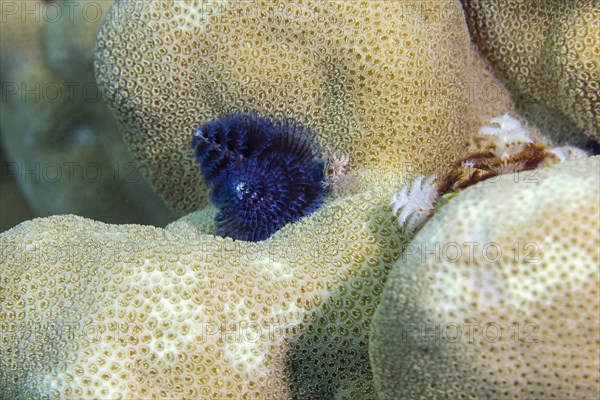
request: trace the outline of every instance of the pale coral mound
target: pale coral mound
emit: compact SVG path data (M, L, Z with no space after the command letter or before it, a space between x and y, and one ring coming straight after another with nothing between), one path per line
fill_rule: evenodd
M368 329L392 261L399 258L402 239L387 205L390 190L381 190L334 201L308 217L285 227L263 243L249 243L202 234L183 223L163 229L133 225L109 225L73 216L59 216L25 222L0 236L1 252L0 279L0 397L15 399L47 398L242 399L375 399L368 357Z
M470 127L478 127L485 119L508 110L496 110L490 115L478 115L466 83L474 81L470 67L470 40L459 1L435 1L420 5L401 2L350 1L238 2L196 2L191 1L120 1L113 7L98 37L96 59L97 80L105 98L119 119L126 140L149 181L175 211L181 214L197 210L208 202L207 189L203 184L189 144L199 124L237 112L253 112L263 116L292 118L313 129L328 154L336 151L350 155L348 169L355 171L358 181L380 180L387 176L443 173L451 161L457 158Z
M464 190L442 207L406 247L406 251L390 272L381 301L373 321L370 340L370 354L376 388L381 399L447 398L526 399L596 399L600 397L600 157L566 162L543 169L506 175L483 182Z
M513 92L519 107L548 134L560 141L576 140L579 131L596 141L600 140L599 84L600 80L600 6L597 0L564 1L560 0L536 0L523 2L518 0L462 0L473 41L494 66L496 71ZM569 128L566 120L577 126Z

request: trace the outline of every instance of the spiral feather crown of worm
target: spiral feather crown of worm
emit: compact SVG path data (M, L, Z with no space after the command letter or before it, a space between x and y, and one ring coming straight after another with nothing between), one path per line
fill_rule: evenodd
M285 225L311 213L319 207L325 195L323 170L324 164L321 158L321 151L310 131L290 120L273 120L249 114L237 114L203 124L197 129L192 144L205 181L211 189L211 200L219 209L216 219L216 230L219 235L247 241L259 241L264 240Z

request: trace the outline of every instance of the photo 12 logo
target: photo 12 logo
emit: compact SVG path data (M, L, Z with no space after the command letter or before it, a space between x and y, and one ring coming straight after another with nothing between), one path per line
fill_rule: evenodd
M100 2L86 1L66 1L62 2L42 1L4 1L0 3L0 8L2 16L1 20L3 24L14 18L18 18L21 23L56 23L60 21L72 22L81 20L85 22L94 24L100 22L105 16L105 8Z
M422 262L432 262L439 263L443 262L454 263L472 263L478 260L483 261L489 264L498 263L502 259L507 259L516 264L520 263L527 264L539 263L538 257L540 250L539 244L535 242L514 242L504 246L497 242L453 242L419 243L411 242L406 245L405 251L401 255L403 262L409 257L419 257Z
M102 96L95 82L82 83L73 81L63 81L27 82L23 81L19 82L13 82L7 81L1 83L2 95L2 103L10 102L33 103L67 103L72 104L81 101L88 103L94 103L102 101Z
M537 335L539 331L539 327L537 323L531 321L521 322L513 322L508 325L493 321L481 322L449 322L445 323L435 322L410 323L401 325L401 337L403 341L409 342L422 343L433 342L438 343L442 342L447 343L495 343L503 340L518 343L538 343Z
M219 340L223 342L248 343L255 343L261 341L273 342L290 334L290 332L296 332L299 322L275 322L275 321L259 323L250 321L234 321L236 322L224 323L204 322L200 323L199 329L200 335L199 340L205 343L211 340Z

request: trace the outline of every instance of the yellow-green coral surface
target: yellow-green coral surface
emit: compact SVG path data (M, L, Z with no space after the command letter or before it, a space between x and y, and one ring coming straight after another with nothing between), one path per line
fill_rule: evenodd
M390 190L375 190L331 203L293 225L289 225L264 242L252 243L220 238L180 226L172 230L132 225L108 225L73 216L59 216L25 222L0 236L2 251L0 305L1 346L0 361L2 398L56 398L235 399L336 398L375 399L368 357L368 331L389 265L399 257L402 239L387 206Z
M379 307L373 320L370 342L370 355L379 399L457 398L506 399L596 399L600 397L600 157L563 163L539 170L511 174L480 183L461 192L440 209L408 245L405 252L390 273Z
M600 80L600 3L596 0L576 0L572 1L554 0L462 0L473 40L494 66L499 75L512 90L519 105L530 118L548 130L547 134L563 141L572 139L579 130L596 141L600 140L599 84ZM562 123L562 132L558 128L561 121L570 120L577 128Z
M118 118L126 140L147 177L174 210L182 214L207 205L207 194L189 145L198 124L241 110L267 116L294 118L312 128L325 148L350 154L350 169L362 182L360 194L327 201L323 208L256 244L212 237L214 208L206 207L164 228L108 225L69 215L29 221L0 236L2 254L0 299L1 309L0 384L4 397L102 398L301 399L376 399L368 353L369 331L388 271L399 260L404 239L388 206L394 180L402 182L418 173L444 173L463 149L463 141L490 118L513 109L507 94L472 46L458 1L405 2L339 1L260 2L120 1L113 7L99 36L96 62L98 83ZM500 100L481 99L481 88L498 86ZM453 383L433 382L451 398ZM376 371L383 396L389 382ZM418 378L430 376L428 369L419 370Z
M363 180L379 180L393 172L395 176L439 172L458 156L466 133L477 118L468 91L470 41L460 2L447 0L410 4L402 2L346 1L257 1L249 2L227 1L215 3L188 1L121 1L113 7L98 37L96 68L99 87L120 121L125 138L149 181L175 211L181 214L194 211L208 202L207 192L194 161L190 143L197 125L236 112L253 112L263 116L292 118L312 128L325 149L350 153L350 169L355 169Z

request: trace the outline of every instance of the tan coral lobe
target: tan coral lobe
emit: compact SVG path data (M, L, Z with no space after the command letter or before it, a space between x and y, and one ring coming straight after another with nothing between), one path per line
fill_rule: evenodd
M393 191L419 174L444 176L464 154L464 142L491 118L509 112L530 129L470 38L460 2L448 0L420 2L388 1L121 1L114 4L98 36L95 64L99 87L119 120L124 137L148 180L178 214L191 213L163 229L133 225L109 225L70 215L32 220L0 235L0 342L0 390L3 398L74 398L309 399L456 398L465 393L484 398L561 398L598 395L598 285L598 159L569 162L536 172L539 182L525 186L512 182L513 176L528 178L525 172L474 185L440 207L411 243L427 243L427 250L447 241L493 241L505 248L515 243L525 258L529 240L540 244L539 265L501 258L491 266L476 258L471 263L422 261L409 245L405 260L401 256L408 239L389 208ZM329 199L320 209L256 244L213 236L215 209L210 206L190 142L198 125L237 112L253 112L261 116L289 118L312 128L328 153L348 154L337 161L337 173L351 172L360 190ZM543 334L536 346L503 340L438 346L417 340L428 336L397 336L399 323L433 322L470 324L476 319L503 325L536 323ZM467 89L491 85L499 89L495 102Z
M359 170L362 181L379 180L388 173L409 170L426 174L443 172L448 160L458 158L468 126L479 126L465 87L469 74L469 39L461 7L457 1L428 2L418 7L408 6L403 2L341 1L251 2L121 1L113 7L98 37L96 60L97 80L105 98L119 119L127 142L149 181L178 214L195 211L207 203L207 192L193 159L190 142L197 125L237 112L254 112L261 116L292 118L314 130L327 151L340 151L350 154L350 169Z
M287 226L262 243L235 241L201 233L192 219L163 229L133 225L109 225L74 216L59 216L26 222L1 235L2 255L0 290L0 371L0 398L118 398L257 399L334 398L375 399L368 359L368 331L390 263L399 257L402 238L387 207L388 189L352 196L327 205L300 221Z
M511 90L519 108L528 118L561 144L571 141L581 145L581 133L596 141L600 140L599 84L600 80L600 8L597 0L564 1L560 0L534 0L525 2L517 0L462 0L469 27L473 40L494 67L499 76Z
M440 208L411 242L390 273L370 333L370 355L379 399L445 398L528 399L597 399L600 395L600 275L600 156L558 164L547 168L500 176L465 189Z

